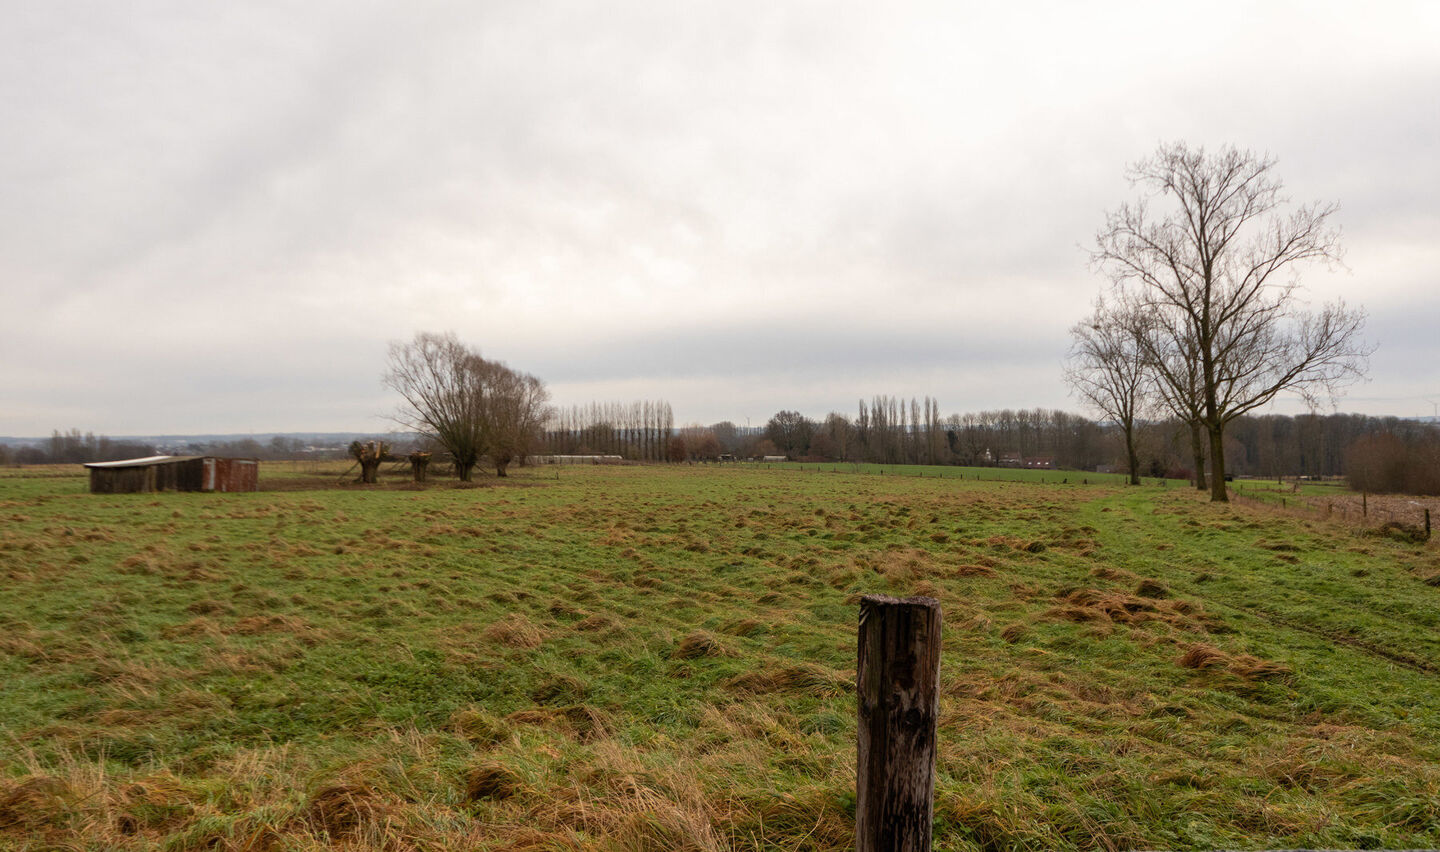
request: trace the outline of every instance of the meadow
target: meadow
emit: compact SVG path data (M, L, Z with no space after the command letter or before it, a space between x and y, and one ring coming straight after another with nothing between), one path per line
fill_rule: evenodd
M855 746L854 664L857 603L863 593L929 594L943 603L945 626L935 812L937 850L1348 847L1440 847L1440 561L1434 545L1404 541L1253 502L1220 506L1177 484L1133 486L1075 473L1001 481L834 468L639 466L519 469L506 482L352 485L336 467L267 465L259 494L89 495L79 467L0 470L0 849L839 850L852 844Z

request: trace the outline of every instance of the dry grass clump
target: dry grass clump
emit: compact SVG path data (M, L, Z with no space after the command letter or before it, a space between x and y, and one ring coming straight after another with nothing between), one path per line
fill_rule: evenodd
M186 607L186 611L198 615L230 614L234 612L234 607L231 603L210 599L194 601Z
M73 791L63 779L37 774L0 788L0 832L11 830L33 831L44 827L58 824L66 812L67 804L73 797Z
M463 777L465 801L474 802L488 799L495 800L503 800L511 798L525 790L525 786L521 778L506 766L493 762L486 762L468 768Z
M1386 538L1405 543L1416 544L1422 544L1428 541L1429 537L1423 527L1398 521L1388 521L1378 527L1364 530L1363 534L1368 536Z
M1169 592L1167 587L1158 581L1146 578L1136 588L1135 595L1143 598L1158 599L1168 598Z
M752 618L745 618L729 623L722 628L722 632L735 636L746 637L751 635L763 629L764 623L758 619Z
M223 633L244 636L254 636L271 633L289 633L294 635L307 645L317 644L325 638L324 632L313 627L301 618L284 615L257 615L240 618L230 625L222 629Z
M1022 623L1012 623L1001 630L1000 635L1005 642L1013 644L1026 636L1029 632L1029 627Z
M360 783L339 783L323 787L309 797L303 812L303 820L313 830L335 840L364 840L369 842L381 839L395 818L395 809L371 785Z
M537 683L530 692L530 696L537 704L546 705L568 704L578 702L584 699L588 693L589 687L584 681L568 675L556 674L547 677Z
M1136 579L1136 575L1128 571L1110 566L1106 565L1100 565L1091 569L1089 573L1094 576L1100 579L1112 581L1129 582Z
M1126 623L1146 619L1141 615L1156 612L1156 607L1153 602L1119 592L1105 592L1094 589L1081 589L1070 592L1065 596L1063 605L1051 609L1045 614L1074 622L1103 621Z
M511 730L508 723L482 708L467 708L454 712L449 719L449 726L456 734L477 745L488 746L494 745L509 736Z
M1293 670L1285 665L1246 654L1232 655L1205 643L1196 643L1189 646L1184 654L1176 662L1183 667L1201 670L1218 669L1226 671L1244 680L1289 683L1293 681Z
M518 613L512 613L486 627L482 635L492 642L512 648L531 649L537 647L547 638L547 634L522 614Z
M693 659L703 657L720 656L725 654L725 649L714 635L705 631L695 631L685 636L677 645L671 656L677 659Z
M564 707L535 707L513 712L503 720L510 724L534 726L558 733L570 739L584 743L592 742L610 736L613 726L610 719L604 712L587 705L573 705Z
M792 690L820 696L840 696L854 688L853 677L811 665L803 665L771 669L765 668L747 672L730 679L726 684L730 688L741 692L756 693L766 693Z

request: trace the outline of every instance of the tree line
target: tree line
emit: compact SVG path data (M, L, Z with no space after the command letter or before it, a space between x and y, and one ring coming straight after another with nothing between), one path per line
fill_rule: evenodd
M611 454L639 460L664 461L669 459L670 441L674 432L674 419L670 404L662 400L642 400L625 403L599 402L553 409L544 427L544 451L553 454Z
M937 403L929 401L934 414L927 418L925 400L903 400L881 396L860 407L864 415L853 418L834 412L816 421L792 411L778 412L762 429L748 435L727 422L708 427L688 426L679 433L691 447L712 447L708 454L689 454L697 461L727 453L748 458L778 453L802 461L983 466L1038 463L1071 470L1128 469L1128 458L1133 451L1137 475L1194 480L1189 425L1175 417L1137 423L1128 440L1119 424L1098 422L1080 414L1052 409L1005 409L939 416ZM1416 448L1409 458L1411 467L1423 467L1429 442L1440 441L1440 425L1398 418L1350 414L1246 415L1234 419L1225 433L1229 469L1237 475L1264 477L1341 477L1353 472L1353 454L1360 439L1393 436L1384 446ZM908 412L903 422L898 413L903 407ZM876 419L877 406L886 416ZM918 424L910 414L919 410Z

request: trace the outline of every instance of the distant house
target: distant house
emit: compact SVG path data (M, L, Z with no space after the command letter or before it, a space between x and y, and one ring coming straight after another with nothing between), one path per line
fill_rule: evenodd
M90 493L131 493L165 491L186 491L225 492L254 491L258 490L258 462L254 459L162 455L121 461L89 463L84 466L90 471Z
M1024 459L1023 467L1034 469L1054 469L1053 457L1031 457Z
M1007 452L1001 451L998 461L998 466L1005 467L1019 467L1023 466L1023 458L1019 452Z
M783 462L787 460L786 455L765 455L761 457L761 461L770 463L779 462Z

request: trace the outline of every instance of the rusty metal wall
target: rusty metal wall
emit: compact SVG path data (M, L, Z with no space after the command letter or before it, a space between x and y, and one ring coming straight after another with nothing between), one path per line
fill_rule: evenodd
M235 459L217 458L212 460L214 464L213 490L223 492L252 492L258 490L258 462L251 459Z

